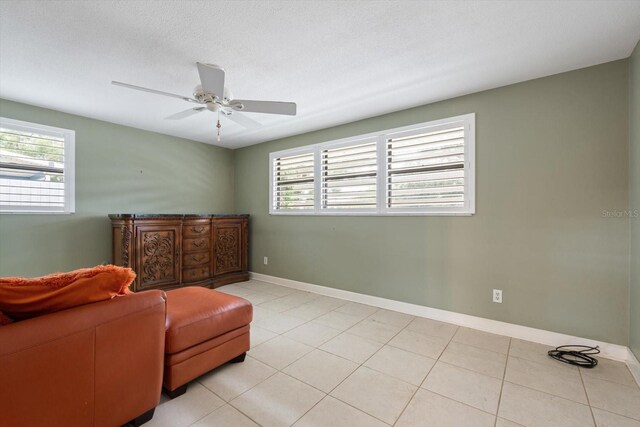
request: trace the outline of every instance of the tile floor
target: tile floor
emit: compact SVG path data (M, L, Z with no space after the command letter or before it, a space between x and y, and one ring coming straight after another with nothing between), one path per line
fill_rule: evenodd
M601 358L598 368L587 370L561 364L546 357L546 346L324 296L295 290L263 282L250 281L222 287L218 290L246 298L254 304L254 321L251 327L252 347L244 363L223 366L193 381L186 394L173 400L163 397L149 426L187 427L302 426L358 427L397 426L475 427L554 426L640 427L640 390L625 364Z

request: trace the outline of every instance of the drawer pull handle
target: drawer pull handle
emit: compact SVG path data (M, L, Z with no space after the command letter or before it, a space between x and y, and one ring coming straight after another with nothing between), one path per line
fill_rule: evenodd
M207 240L203 240L199 241L194 241L192 245L199 248L205 246L207 242L205 241Z
M202 233L205 229L205 227L191 227L191 231L195 233Z
M205 256L200 257L192 256L191 259L191 261L195 262L199 262L205 259Z

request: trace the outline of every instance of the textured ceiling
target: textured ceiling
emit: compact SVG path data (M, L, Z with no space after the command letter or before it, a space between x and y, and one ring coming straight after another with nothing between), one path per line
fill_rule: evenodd
M223 118L223 146L234 148L331 126L473 92L628 57L640 37L640 1L220 1L0 1L0 6L0 97L144 129L210 143L215 143L215 115L207 111L180 121L165 120L167 116L193 106L185 102L109 85L112 79L189 96L198 82L195 61L218 64L227 70L227 85L237 98L298 102L298 117L249 114L263 125L251 131Z

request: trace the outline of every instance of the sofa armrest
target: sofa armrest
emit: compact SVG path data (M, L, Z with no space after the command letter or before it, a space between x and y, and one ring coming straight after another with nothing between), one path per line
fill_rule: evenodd
M156 406L159 401L162 381L166 303L164 293L160 291L148 291L70 309L0 327L0 400L5 408L0 413L0 425L22 426L39 425L58 426L81 425L110 426L123 424Z

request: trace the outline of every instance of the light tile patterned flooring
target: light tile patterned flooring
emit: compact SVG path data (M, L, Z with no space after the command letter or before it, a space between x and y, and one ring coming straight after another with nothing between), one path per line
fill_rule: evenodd
M546 346L328 297L257 281L249 281L223 287L218 290L243 297L254 303L254 321L251 326L252 347L244 363L225 365L193 381L186 394L173 400L163 397L149 426L183 427L302 426L358 427L397 426L473 427L555 426L640 427L640 389L624 364L602 358L598 367L588 370L565 365L548 358Z

